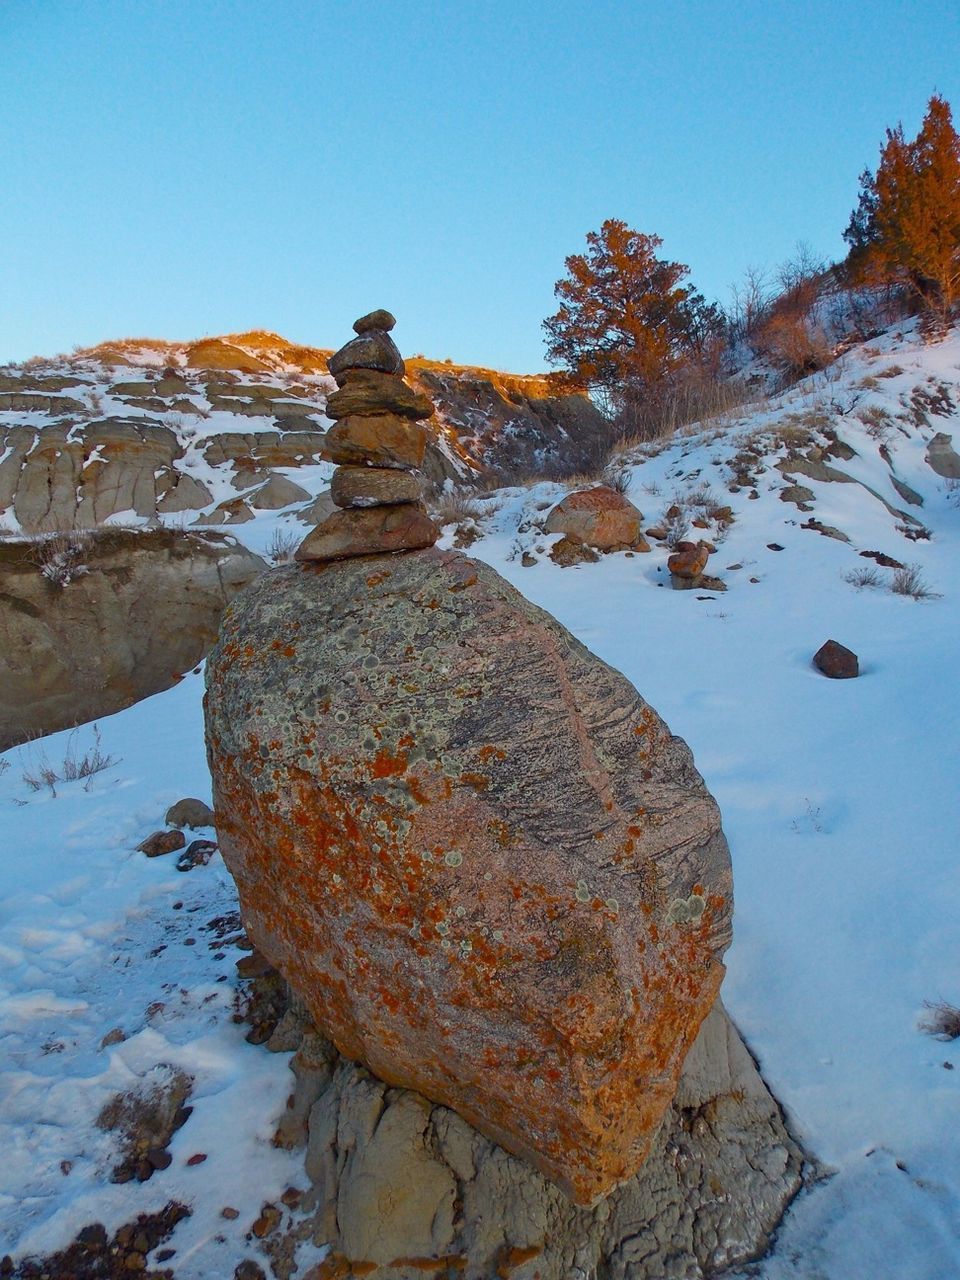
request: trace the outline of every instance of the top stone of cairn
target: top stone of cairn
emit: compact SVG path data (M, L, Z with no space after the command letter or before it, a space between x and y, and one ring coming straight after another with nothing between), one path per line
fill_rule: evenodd
M328 359L328 369L342 388L343 376L352 370L365 369L402 377L405 372L405 365L400 353L389 333L396 323L394 316L388 311L380 309L363 316L354 323L353 327L357 335Z
M395 327L396 319L390 312L384 309L377 309L356 320L353 325L354 332L360 335L375 330L389 332Z

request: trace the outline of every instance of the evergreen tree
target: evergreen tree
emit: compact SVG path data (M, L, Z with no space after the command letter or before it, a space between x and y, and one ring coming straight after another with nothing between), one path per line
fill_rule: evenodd
M702 351L709 338L719 331L724 321L718 307L709 305L685 280L690 270L685 265L656 257L662 239L633 231L621 220L605 220L600 231L587 233L587 252L566 258L567 277L557 282L554 292L560 301L559 311L544 322L548 360L563 369L559 377L571 385L601 393L610 403L616 403L627 388L652 387L664 380L683 359Z
M901 125L888 130L875 177L867 170L861 177L860 199L844 235L850 247L850 267L863 278L877 277L908 282L930 306L946 315L960 298L960 138L953 126L950 107L942 97L932 96L920 130L914 141L907 141Z

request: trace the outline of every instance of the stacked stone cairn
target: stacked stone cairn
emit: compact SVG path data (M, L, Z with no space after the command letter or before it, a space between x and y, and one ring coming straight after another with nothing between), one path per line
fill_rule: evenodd
M328 366L340 389L327 400L326 414L336 421L327 434L322 456L338 465L331 482L330 497L338 509L308 535L295 554L298 561L326 561L430 547L440 534L421 501L421 483L414 473L423 461L427 434L422 422L433 414L433 404L404 383L405 364L389 333L397 321L388 311L378 309L357 320L353 326L356 336L329 359Z

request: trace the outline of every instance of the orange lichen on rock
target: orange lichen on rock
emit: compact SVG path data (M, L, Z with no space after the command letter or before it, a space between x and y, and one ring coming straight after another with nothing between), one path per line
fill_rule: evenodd
M687 751L627 682L489 569L452 552L429 550L414 555L330 564L322 577L297 564L272 572L236 603L207 667L208 749L222 852L237 881L250 938L301 994L317 1023L338 1047L391 1085L403 1085L451 1107L487 1136L535 1165L579 1203L591 1202L637 1172L672 1099L684 1057L719 990L732 908L729 858L717 811ZM300 620L295 663L272 640L287 635L291 618ZM234 659L247 646L259 656L248 669Z

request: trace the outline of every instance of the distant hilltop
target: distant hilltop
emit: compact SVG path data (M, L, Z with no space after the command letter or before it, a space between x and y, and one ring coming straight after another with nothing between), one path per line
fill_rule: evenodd
M63 357L66 361L91 360L107 366L166 367L258 373L328 373L327 363L334 349L318 348L292 342L281 335L267 330L252 330L181 342L150 338L129 338L109 340L89 348L78 348L69 356ZM457 364L451 360L433 360L418 354L405 357L407 373L415 379L417 374L425 372L465 375L490 381L500 390L517 392L534 398L549 398L558 394L547 373L518 374L490 369L479 365Z

